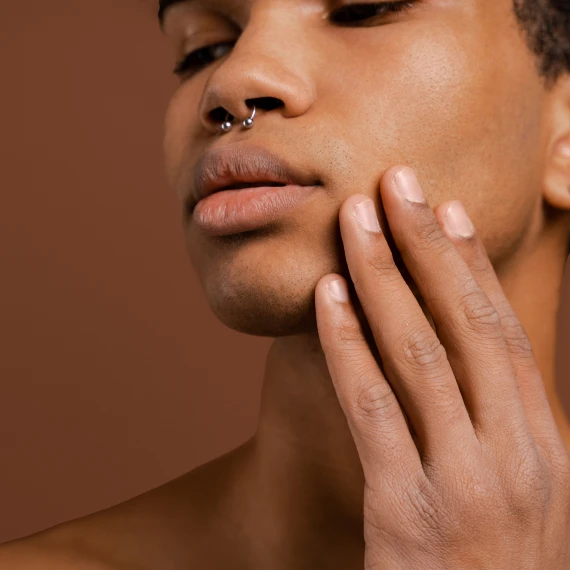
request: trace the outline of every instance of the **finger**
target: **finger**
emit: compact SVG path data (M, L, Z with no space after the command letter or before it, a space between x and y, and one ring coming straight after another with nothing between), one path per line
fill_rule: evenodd
M435 214L427 203L413 170L409 168L396 167L388 170L382 178L381 187L382 201L393 238L405 264L432 316L440 339L447 351L447 355L471 418L476 432L495 433L498 422L505 428L518 433L526 420L517 391L515 373L511 363L498 312L477 282L463 258L441 228Z
M454 201L441 204L434 210L441 227L464 259L473 275L496 309L500 317L503 333L514 370L522 405L533 436L546 442L559 441L559 432L547 398L541 374L529 339L524 328L507 298L482 242L476 233L466 238L464 228L471 224L461 202Z
M345 280L339 275L331 274L322 278L317 285L315 293L316 314L320 341L324 351L328 368L341 406L346 417L361 460L366 481L372 481L382 473L392 472L394 476L421 471L421 462L398 400L382 373L367 343L353 305L350 300Z
M432 456L437 452L443 453L465 444L469 437L475 440L473 429L444 349L425 316L415 297L396 266L392 253L384 235L380 230L373 201L364 195L356 194L347 199L342 205L339 218L344 247L351 278L380 354L386 376L416 433L422 457Z

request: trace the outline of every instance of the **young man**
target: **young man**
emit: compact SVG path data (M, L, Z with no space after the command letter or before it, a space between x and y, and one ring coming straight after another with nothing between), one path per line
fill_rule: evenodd
M570 239L570 6L566 0L445 0L358 3L338 0L165 0L160 9L161 24L174 49L181 82L168 110L164 143L168 180L182 199L188 250L214 312L226 325L245 333L275 337L267 362L258 433L241 447L167 484L123 504L1 547L0 569L295 569L568 568L570 517L570 430L555 391L554 359L559 291Z

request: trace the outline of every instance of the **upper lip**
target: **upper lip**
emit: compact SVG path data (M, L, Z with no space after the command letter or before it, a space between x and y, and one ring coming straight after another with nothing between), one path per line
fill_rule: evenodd
M189 197L191 211L198 201L217 191L234 187L246 183L259 186L261 182L307 186L319 185L320 181L315 176L296 169L281 158L265 148L256 146L234 145L234 146L211 149L204 154L197 162L194 173L194 186L193 191Z

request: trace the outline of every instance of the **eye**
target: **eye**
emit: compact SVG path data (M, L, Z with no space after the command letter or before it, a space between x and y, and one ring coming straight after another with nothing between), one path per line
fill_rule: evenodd
M331 14L331 21L338 24L345 25L361 22L366 22L374 18L381 18L391 14L399 13L411 8L419 0L400 0L371 3L352 4L342 7ZM219 57L226 53L226 49L231 47L236 41L231 41L208 45L193 51L184 57L176 66L173 72L179 76L196 73Z
M345 6L332 12L331 21L338 24L345 25L349 25L353 23L364 22L373 18L380 18L392 14L402 12L413 7L417 0L402 0L398 1L394 1L370 3L353 4Z
M184 57L176 66L173 72L177 75L182 76L191 73L195 73L218 58L224 55L235 42L236 41L229 41L208 45L193 51Z

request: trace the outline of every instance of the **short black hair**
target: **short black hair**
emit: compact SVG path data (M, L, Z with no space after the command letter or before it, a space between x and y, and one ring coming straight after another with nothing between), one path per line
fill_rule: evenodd
M528 38L529 47L538 57L540 74L549 82L556 81L562 74L570 73L570 0L514 0L514 6L515 12Z

